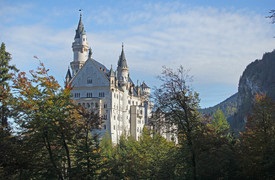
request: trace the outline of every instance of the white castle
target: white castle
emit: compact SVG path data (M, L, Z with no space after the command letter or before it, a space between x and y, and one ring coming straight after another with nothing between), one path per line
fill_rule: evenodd
M73 55L73 61L70 63L71 71L69 67L66 76L66 84L70 84L72 97L77 103L88 109L98 112L99 116L104 119L101 129L97 131L102 135L107 132L110 136L113 143L117 144L121 135L124 134L127 136L131 135L133 137L137 140L141 134L144 126L148 121L148 119L151 114L151 103L149 100L150 89L144 82L139 85L138 84L134 84L129 75L129 68L126 59L123 44L122 46L122 50L118 60L117 67L114 71L112 67L109 69L94 59L92 57L92 51L88 43L86 34L82 20L82 16L81 13L78 25L72 45Z

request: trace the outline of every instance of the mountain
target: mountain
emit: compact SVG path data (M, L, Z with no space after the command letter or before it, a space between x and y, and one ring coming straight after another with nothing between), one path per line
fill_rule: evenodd
M211 115L212 116L218 109L222 110L226 118L228 118L234 115L237 111L237 103L238 93L235 93L235 94L228 98L222 102L212 107L204 108L205 109L200 109L200 112L207 115Z
M247 117L251 112L253 106L254 98L255 94L265 94L269 97L275 100L275 49L271 52L265 53L262 58L263 59L258 60L258 59L248 65L240 78L238 88L238 92L229 98L217 105L216 106L200 110L205 114L213 114L219 107L223 111L228 121L231 125L232 129L236 132L238 132L244 129Z

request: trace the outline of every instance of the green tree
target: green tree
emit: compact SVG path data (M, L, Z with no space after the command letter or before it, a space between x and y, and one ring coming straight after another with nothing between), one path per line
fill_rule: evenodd
M173 142L167 142L163 137L158 134L152 134L152 132L145 128L144 128L143 132L138 141L131 137L121 136L119 143L113 149L112 153L107 153L113 155L109 156L105 156L110 158L109 162L108 171L106 178L112 179L171 179L175 178L176 158L176 148Z
M12 79L13 75L13 72L17 71L16 67L14 65L10 65L11 58L11 54L6 51L6 48L4 43L2 43L0 49L0 112L1 124L1 128L7 127L8 125L8 116L9 118L11 114L9 108L9 100L12 95L10 91L10 87L9 83Z
M85 179L96 179L100 178L101 170L103 167L103 162L101 154L101 150L100 146L99 135L95 133L91 133L92 129L98 129L101 123L101 119L98 114L88 110L82 107L79 108L79 112L82 124L79 126L80 130L75 137L75 145L74 149L75 159L74 178Z
M107 178L105 179L111 178L113 177L115 164L117 162L116 159L116 149L113 145L111 139L110 134L106 132L102 138L100 142L101 161L102 165L101 167L100 178Z
M235 149L236 140L229 132L230 127L226 121L222 112L218 110L214 115L214 117L203 117L203 119L199 129L196 134L197 140L195 146L197 156L198 172L198 177L205 179L236 179L236 173L238 169L237 161L237 155Z
M210 126L212 126L212 127L216 133L223 135L227 135L229 133L230 127L230 126L225 117L223 113L219 108L215 113L214 113L212 122L211 122Z
M154 95L157 107L165 114L165 121L169 124L177 126L177 132L179 140L179 145L181 145L182 149L185 153L184 157L186 157L185 161L189 166L182 165L187 168L188 168L187 173L183 174L186 178L193 179L197 179L197 172L196 155L194 143L196 142L195 134L197 130L199 122L199 114L197 110L199 103L198 93L194 92L188 84L192 78L189 76L187 71L181 66L174 72L172 69L164 67L162 74L159 78L163 84L155 91Z
M143 131L142 135L139 140L140 145L139 156L141 160L140 161L139 168L141 172L139 173L141 178L144 179L173 179L177 176L175 176L176 164L176 153L177 149L174 143L173 142L169 142L165 139L158 133L154 133L146 128L144 128Z
M13 75L17 70L15 66L10 64L11 58L11 54L6 51L5 43L2 43L0 49L0 122L0 176L4 178L11 177L15 176L19 167L18 166L19 163L15 160L18 154L15 150L19 148L18 143L18 139L12 135L11 129L8 123L8 118L12 117L12 110L10 109L10 105L12 97L11 89L10 85Z

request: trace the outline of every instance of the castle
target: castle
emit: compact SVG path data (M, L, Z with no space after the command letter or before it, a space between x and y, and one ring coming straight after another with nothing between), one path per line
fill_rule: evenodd
M97 130L101 135L108 133L110 136L113 143L117 144L121 135L125 134L126 136L130 135L138 140L142 132L145 123L146 125L151 114L151 103L149 100L150 89L144 82L139 85L138 84L134 84L129 75L129 70L123 46L118 60L116 70L111 65L110 69L107 68L102 64L92 58L92 51L88 43L87 37L82 21L82 17L81 13L78 25L72 45L73 55L73 60L70 64L70 67L67 72L65 83L70 85L72 88L71 92L73 100L80 105L88 109L98 112L99 116L104 119L101 129Z

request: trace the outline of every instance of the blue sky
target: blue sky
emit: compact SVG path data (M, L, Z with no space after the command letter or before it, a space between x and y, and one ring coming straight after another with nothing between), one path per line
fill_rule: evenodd
M89 43L93 50L93 58L102 63L107 67L115 66L121 51L121 42L125 44L125 51L132 79L140 82L144 80L150 87L159 86L156 76L160 74L162 66L176 68L183 65L193 77L192 85L195 91L200 93L202 107L212 106L224 100L237 91L239 78L247 65L256 59L260 59L263 53L271 51L275 48L275 25L270 24L270 20L265 18L271 9L275 9L274 0L183 0L176 1L157 0L113 0L105 1L95 0L91 1L85 0L72 1L68 0L58 1L32 1L16 0L10 1L0 0L0 41L5 43L13 58L12 63L16 64L20 70L25 71L36 68L39 63L32 56L38 56L50 70L51 74L62 84L69 64L73 57L71 46L79 18L79 8L83 9L83 21Z

